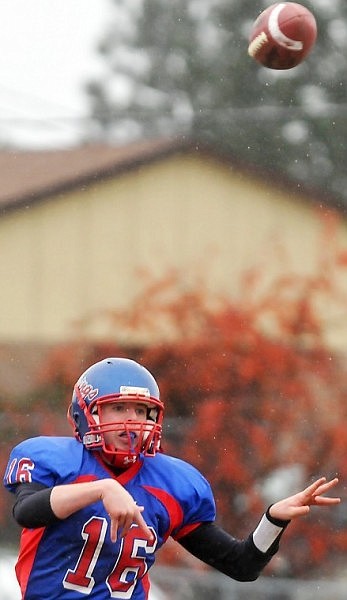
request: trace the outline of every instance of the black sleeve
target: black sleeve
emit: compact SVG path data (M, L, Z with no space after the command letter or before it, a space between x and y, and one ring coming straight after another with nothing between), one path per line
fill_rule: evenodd
M232 578L239 581L253 581L257 579L260 573L278 550L278 538L272 545L266 553L261 552L254 544L252 534L245 540L239 540L233 537L220 527L214 523L203 523L194 530L178 540L181 545L193 555L215 569Z
M17 485L15 492L16 498L13 508L13 517L20 526L28 528L35 528L47 526L59 520L52 510L50 502L50 497L52 489L37 483L25 483Z

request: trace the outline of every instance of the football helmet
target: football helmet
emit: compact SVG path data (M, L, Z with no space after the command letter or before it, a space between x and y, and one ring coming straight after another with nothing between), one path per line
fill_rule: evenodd
M152 374L144 367L133 360L125 358L107 358L90 366L79 378L74 388L71 403L68 410L68 419L74 430L75 436L89 450L99 450L107 462L113 466L120 468L126 468L133 464L141 453L147 456L153 456L160 448L160 444L164 406L160 398L159 388ZM141 420L134 419L118 420L103 422L102 413L103 406L114 403L145 405L146 413ZM116 432L121 438L120 447L116 448L117 442L107 443L104 434L108 432Z

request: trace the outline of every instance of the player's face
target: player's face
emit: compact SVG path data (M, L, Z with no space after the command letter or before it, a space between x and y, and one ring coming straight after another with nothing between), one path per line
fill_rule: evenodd
M128 421L137 422L143 422L147 420L147 407L144 403L128 402L114 402L105 404L99 409L100 419L100 423L110 423L115 422L120 423ZM106 446L119 449L120 450L127 450L129 446L129 432L118 426L113 430L104 432L104 438ZM139 430L134 429L132 433L134 446L136 446L139 433Z

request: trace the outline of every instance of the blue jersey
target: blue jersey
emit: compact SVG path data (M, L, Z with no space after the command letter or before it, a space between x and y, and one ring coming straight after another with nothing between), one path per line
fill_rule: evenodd
M145 600L148 596L149 588L148 571L155 561L155 553L170 536L177 540L190 531L199 523L215 521L215 505L210 486L204 477L192 466L182 460L161 454L151 457L142 457L117 478L100 459L99 455L85 449L81 443L71 437L38 437L24 441L14 448L11 454L4 478L5 486L13 492L17 483L34 482L49 487L64 484L83 482L107 478L116 478L132 496L138 505L144 506L143 517L152 531L154 541L148 542L137 525L133 525L125 538L119 538L114 544L110 538L110 520L101 501L85 507L64 520L60 520L46 527L22 530L20 548L16 571L24 600L79 600L88 597L99 600L112 599L128 599Z

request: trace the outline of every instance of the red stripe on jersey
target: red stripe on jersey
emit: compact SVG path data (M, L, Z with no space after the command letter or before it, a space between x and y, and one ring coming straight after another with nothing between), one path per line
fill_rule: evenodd
M179 532L177 536L174 536L174 540L178 540L188 534L195 530L201 524L199 521L198 523L190 524L182 528Z
M169 529L165 536L165 540L168 538L173 530L178 528L181 526L183 519L183 511L181 506L178 502L174 497L164 490L150 486L144 485L144 489L160 500L169 513L170 523Z
M23 599L25 596L27 585L40 541L45 531L45 527L42 528L30 529L23 528L21 536L18 559L15 568L17 579L21 589Z

